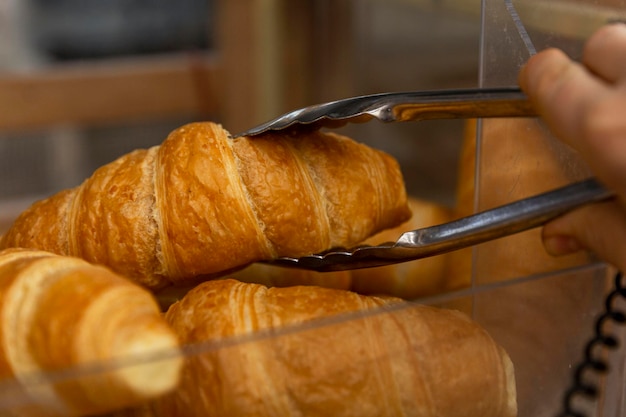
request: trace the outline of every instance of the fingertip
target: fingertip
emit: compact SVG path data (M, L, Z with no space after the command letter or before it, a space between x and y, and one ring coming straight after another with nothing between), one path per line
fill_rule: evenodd
M596 254L599 258L620 268L626 268L626 215L623 207L617 200L610 200L606 202L589 205L575 210L549 222L542 228L542 238L546 251L550 254L556 256L564 255L583 250Z
M552 90L552 88L560 78L565 69L571 62L568 56L561 50L556 48L548 48L532 56L522 67L518 75L518 82L523 91L530 96L531 99L536 99L541 96Z
M594 32L584 45L582 61L595 75L610 83L615 83L626 76L624 66L626 62L624 55L626 48L626 25L620 22L616 22L603 26Z
M570 236L558 235L552 236L544 236L543 241L544 246L546 250L550 255L555 256L562 256L578 252L584 249L578 240Z
M585 44L585 49L589 48L597 43L603 43L606 39L611 37L623 35L626 31L626 23L619 21L614 21L602 26L593 33L589 38Z

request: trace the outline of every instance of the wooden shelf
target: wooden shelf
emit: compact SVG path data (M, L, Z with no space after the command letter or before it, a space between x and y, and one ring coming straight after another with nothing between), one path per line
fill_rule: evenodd
M204 54L194 55L173 55L92 62L48 67L35 72L20 74L0 75L0 130L14 130L59 125L103 124L128 120L192 114L206 114L217 111L219 100L215 91L215 76L217 64L211 56Z

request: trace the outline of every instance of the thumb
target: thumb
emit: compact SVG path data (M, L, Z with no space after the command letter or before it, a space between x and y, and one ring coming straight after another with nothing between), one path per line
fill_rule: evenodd
M621 204L617 200L600 203L578 209L554 220L544 226L542 234L543 243L548 253L555 256L564 255L583 250L588 250L596 254L599 258L612 264L621 270L626 272L626 212Z

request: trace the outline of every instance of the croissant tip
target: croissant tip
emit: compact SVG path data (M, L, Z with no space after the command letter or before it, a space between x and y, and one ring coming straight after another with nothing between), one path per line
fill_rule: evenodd
M143 328L117 346L115 354L121 357L134 358L142 358L138 361L133 361L132 365L124 366L120 368L118 376L125 381L129 388L147 398L155 397L170 391L178 385L183 366L183 360L176 337L172 332L162 326L155 326L150 329Z

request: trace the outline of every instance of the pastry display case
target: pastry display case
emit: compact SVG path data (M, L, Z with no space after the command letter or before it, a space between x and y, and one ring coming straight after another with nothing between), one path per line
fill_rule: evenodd
M595 329L595 321L605 309L604 299L612 289L614 271L591 258L575 255L558 259L547 256L541 246L539 229L481 245L473 249L472 276L474 286L501 284L507 287L475 296L473 314L508 350L517 366L519 416L556 415L564 410L565 394L575 387L574 377L586 354L596 359L612 362L608 374L583 368L579 380L599 387L599 396L572 395L569 403L573 410L583 410L587 415L610 416L623 414L623 349L616 351L587 346L599 330L620 337L620 326L615 323L607 323ZM483 87L516 84L517 71L532 54L548 47L560 47L576 60L581 58L583 41L598 27L606 22L624 19L624 5L618 2L536 1L502 1L488 0L483 2L483 29L481 41L480 82ZM484 119L479 122L477 132L477 176L475 202L478 211L547 190L588 176L589 172L573 151L555 139L538 120L530 119Z
M212 392L194 399L200 411L214 401L228 411L231 397L259 404L274 397L282 400L266 407L281 416L289 403L299 403L314 415L327 415L328 407L341 407L336 415L351 415L351 410L365 407L359 415L397 415L399 404L407 410L437 410L459 416L471 406L475 415L535 417L554 416L574 410L590 417L621 416L625 411L626 332L620 327L618 315L597 324L598 318L607 310L626 308L626 301L619 294L606 303L609 293L622 282L613 280L617 271L591 256L578 254L556 259L546 255L541 244L540 231L536 229L448 254L448 284L445 289L411 297L408 303L384 305L366 311L352 312L294 325L260 327L258 331L181 345L180 349L157 350L150 355L38 373L25 373L17 379L0 379L0 415L79 415L80 403L64 402L63 397L70 390L89 392L88 384L101 383L116 373L157 366L182 358L199 370L206 367L218 373L221 383L238 374L241 382L229 381L234 393ZM453 171L455 191L428 195L442 203L463 202L463 215L487 209L555 188L590 175L575 153L556 140L536 118L469 120L451 131L460 147L452 159L465 158ZM547 0L493 0L473 1L453 0L437 2L437 13L463 14L480 26L477 51L477 85L483 87L515 86L518 69L531 55L546 47L557 46L579 59L584 40L603 23L626 19L626 5L619 1ZM449 332L440 332L411 317L422 314L422 307L459 311L473 320L471 338L452 317ZM158 398L124 408L97 412L104 416L149 416L154 408L172 406ZM372 328L385 328L388 320L411 335L409 344L395 343L390 329L375 337ZM402 369L413 364L432 373L397 381L388 375L409 374ZM395 2L433 14L433 2L408 0ZM615 350L594 342L594 337L612 335L619 342ZM184 387L202 383L203 376L184 374ZM377 397L383 389L392 389L394 399L383 405ZM296 364L286 371L280 355L297 357ZM591 359L608 364L608 371L588 366ZM346 127L359 138L369 126ZM399 381L408 381L407 394L397 387L388 387ZM598 388L593 394L582 392L585 383ZM473 337L482 338L473 346L463 344ZM251 378L254 372L264 375L258 380ZM303 392L311 393L311 397L297 397ZM399 323L415 325L405 330ZM375 126L376 136L385 128ZM461 395L449 387L460 387Z

